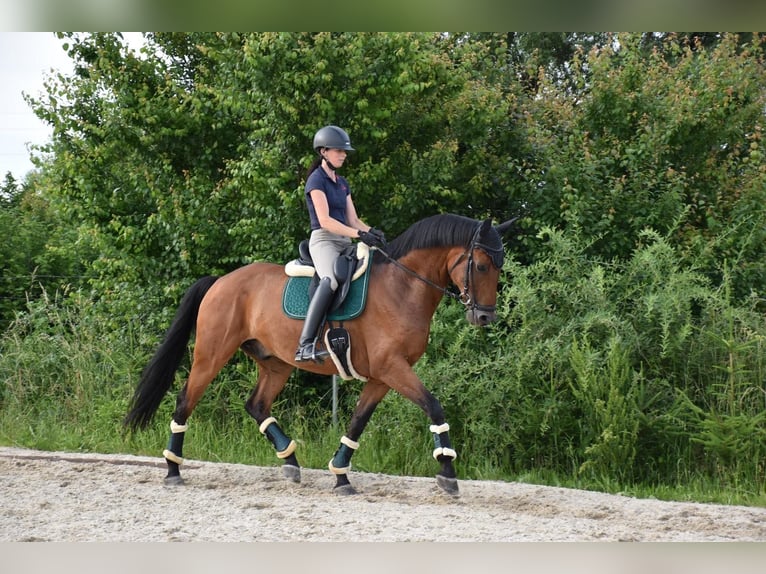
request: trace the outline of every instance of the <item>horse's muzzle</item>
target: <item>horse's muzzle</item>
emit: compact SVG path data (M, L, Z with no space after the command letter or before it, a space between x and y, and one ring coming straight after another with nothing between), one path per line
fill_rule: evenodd
M497 319L497 314L495 308L471 308L466 311L466 319L470 324L481 327L486 326L493 322Z

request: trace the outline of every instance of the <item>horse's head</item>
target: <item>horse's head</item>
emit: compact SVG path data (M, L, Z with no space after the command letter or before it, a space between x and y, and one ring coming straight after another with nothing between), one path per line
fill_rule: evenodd
M511 227L516 218L493 227L489 218L478 225L466 250L456 255L449 268L449 275L454 284L461 287L460 301L466 306L466 318L472 325L485 326L497 320L496 303L498 282L504 259L504 249L501 235Z

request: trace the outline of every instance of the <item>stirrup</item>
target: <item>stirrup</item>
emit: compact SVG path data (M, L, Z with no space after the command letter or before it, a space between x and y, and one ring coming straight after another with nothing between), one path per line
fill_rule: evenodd
M296 352L294 361L299 362L314 361L321 364L330 353L326 349L316 350L316 342L310 342L303 345L301 345Z

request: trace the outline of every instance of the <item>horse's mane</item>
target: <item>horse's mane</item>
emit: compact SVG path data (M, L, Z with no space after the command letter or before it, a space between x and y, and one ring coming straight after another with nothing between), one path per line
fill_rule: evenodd
M389 242L386 251L392 259L399 259L414 250L441 247L463 246L468 247L480 222L464 216L449 214L438 214L423 219L413 224L401 234ZM490 247L502 249L502 240L499 234L490 232L493 237L489 238L495 245L490 245ZM376 254L375 261L380 262L387 261L380 254Z

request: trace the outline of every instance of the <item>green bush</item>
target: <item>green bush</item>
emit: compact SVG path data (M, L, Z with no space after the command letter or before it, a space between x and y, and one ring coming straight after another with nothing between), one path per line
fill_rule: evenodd
M762 493L764 420L763 317L755 310L739 306L700 274L680 267L676 253L664 238L646 231L644 243L625 264L607 263L583 255L586 250L559 232L545 230L546 256L527 268L509 261L500 299L502 323L483 333L459 322L458 309L440 308L427 356L417 370L445 407L465 473L472 474L489 460L510 475L546 470L557 475L569 475L588 484L674 483L696 473L732 484L748 484Z
M506 264L499 299L500 322L484 330L466 324L463 307L451 301L441 304L434 321L428 351L415 370L443 404L459 456L458 473L463 478L511 479L530 476L548 482L622 491L639 486L663 490L698 481L737 500L757 500L763 496L765 419L764 414L764 319L754 308L735 304L726 287L714 288L705 277L681 267L666 240L649 232L631 260L623 264L605 263L584 255L584 248L559 232L548 230L539 237L548 253L532 266L522 267L512 257ZM181 368L176 386L163 403L150 431L128 436L120 425L138 376L158 341L140 321L116 332L87 296L73 293L34 300L0 339L0 376L5 381L0 404L0 441L37 448L135 452L158 456L165 441L175 395L186 373ZM256 366L243 356L237 356L210 385L191 421L187 457L277 465L272 449L242 407L255 381ZM435 470L427 419L421 410L395 393L389 394L372 417L353 462L355 469L398 474L431 475ZM326 385L309 386L301 375L295 375L275 405L274 414L299 443L302 464L323 469L333 453L362 385L352 382L341 383L340 429L331 424Z

